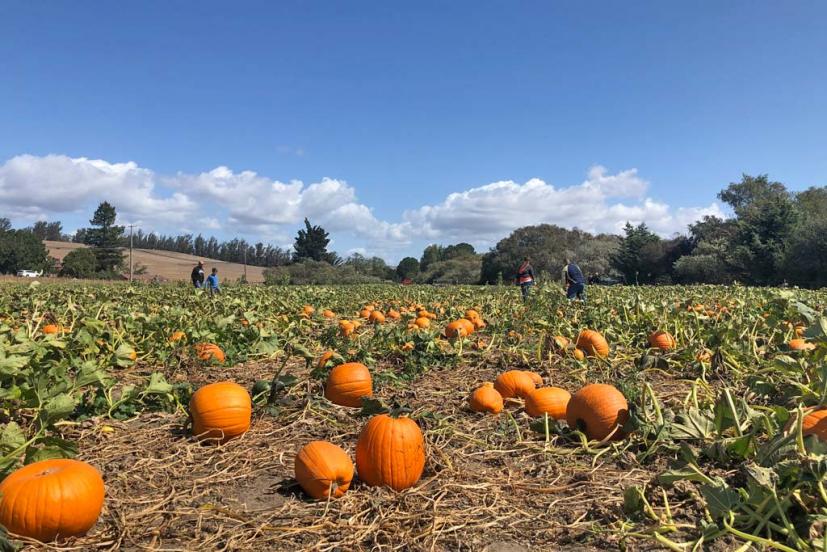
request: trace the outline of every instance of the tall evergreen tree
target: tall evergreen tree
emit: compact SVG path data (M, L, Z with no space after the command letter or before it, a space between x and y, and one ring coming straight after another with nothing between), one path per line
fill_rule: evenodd
M312 226L307 218L304 218L305 229L299 230L294 243L293 261L300 261L308 259L336 264L338 258L334 253L326 251L329 243L328 232L324 230L321 226Z
M611 256L611 263L614 268L623 275L627 283L649 283L655 278L651 265L652 248L660 242L660 238L649 230L645 223L640 223L637 227L627 222L624 228L625 236L621 239L619 249Z
M93 227L87 229L85 235L85 243L93 247L99 271L111 275L119 271L123 265L123 255L120 247L124 232L124 227L115 225L117 215L115 207L105 201L99 205L90 221Z

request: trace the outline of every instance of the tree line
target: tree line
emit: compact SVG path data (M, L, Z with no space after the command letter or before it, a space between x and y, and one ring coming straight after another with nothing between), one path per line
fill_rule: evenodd
M622 235L595 234L545 223L516 229L487 252L480 253L469 243L427 245L420 258L406 257L393 268L380 258L353 254L344 259L326 248L330 241L328 232L306 219L295 237L292 251L262 243L250 244L240 239L225 241L188 234L173 236L136 232L133 238L134 247L186 253L207 258L266 267L265 278L269 283L352 283L409 280L416 283L475 284L511 283L523 258L530 257L535 270L541 277L556 278L567 257L576 261L587 276L596 281L616 280L628 284L694 283L772 285L827 287L827 187L812 187L799 193L791 192L781 183L769 180L767 175L745 176L738 182L729 184L717 197L731 208L733 217L725 219L709 216L690 225L686 233L663 239L643 224L626 224ZM90 220L91 227L78 230L71 239L92 246L89 250L75 250L63 260L63 275L112 277L122 270L123 248L129 243L123 227L115 224L116 208L103 201ZM0 272L12 272L20 268L48 270L54 263L48 259L41 240L67 240L60 222L39 222L25 229L13 230L8 219L0 219Z

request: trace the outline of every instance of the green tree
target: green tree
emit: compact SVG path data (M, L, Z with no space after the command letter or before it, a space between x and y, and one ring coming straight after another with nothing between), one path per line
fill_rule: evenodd
M769 181L766 174L755 177L743 175L741 182L731 184L719 194L719 198L732 206L737 216L734 234L727 258L739 278L749 283L761 285L768 285L780 283L784 277L782 273L786 255L786 246L798 222L798 212L792 198L782 183Z
M123 255L120 247L124 232L124 227L115 225L117 215L115 207L105 201L99 204L90 222L91 228L86 229L85 236L85 243L93 247L93 251L97 261L97 271L106 276L112 277L120 271L123 265Z
M97 258L93 250L89 248L78 248L68 253L63 260L60 272L60 276L79 278L93 278L97 271L98 263Z
M445 247L442 256L442 260L448 260L465 256L472 256L476 255L476 251L472 245L463 242Z
M435 244L429 244L424 250L420 262L420 270L425 271L430 264L443 260L444 249L441 245Z
M410 257L406 257L401 260L396 269L397 274L401 278L413 278L420 272L420 263L416 258Z
M0 232L3 232L8 231L12 229L11 225L11 221L7 218L3 217L1 218L0 219Z
M51 266L46 249L42 241L29 231L25 230L1 230L0 235L0 273L15 273L19 270L48 270Z
M337 264L340 260L335 253L327 251L327 246L330 241L328 234L321 226L312 226L307 218L304 218L305 229L299 230L294 242L294 249L293 258L294 262L308 259L318 261L327 262L331 264Z
M656 248L659 244L660 238L649 230L645 223L640 223L637 227L627 222L624 228L625 236L621 238L618 249L611 258L611 265L624 276L626 282L630 284L641 283L650 283L655 279L657 271L653 266L652 259L658 256L659 252Z

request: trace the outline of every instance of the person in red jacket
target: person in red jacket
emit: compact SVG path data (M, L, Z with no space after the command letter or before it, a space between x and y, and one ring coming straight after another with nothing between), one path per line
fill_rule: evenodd
M525 302L528 298L531 286L534 284L534 274L532 266L531 266L529 257L525 257L522 263L517 270L516 284L520 286L523 300Z

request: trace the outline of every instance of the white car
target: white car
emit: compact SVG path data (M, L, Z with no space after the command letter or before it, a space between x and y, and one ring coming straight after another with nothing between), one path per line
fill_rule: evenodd
M27 277L34 278L42 276L43 272L42 270L40 271L24 270L20 270L16 273L18 277Z

